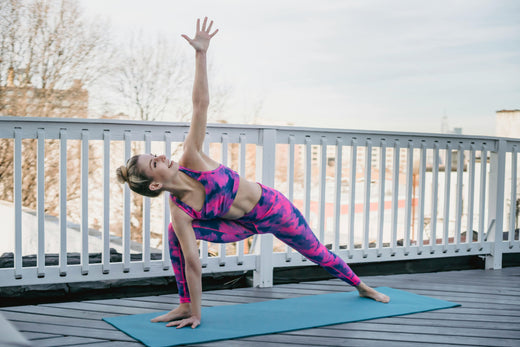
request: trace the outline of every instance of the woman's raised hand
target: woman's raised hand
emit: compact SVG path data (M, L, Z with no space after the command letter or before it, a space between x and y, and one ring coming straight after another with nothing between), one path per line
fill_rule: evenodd
M213 36L215 36L218 31L218 29L214 31L214 32L210 34L211 28L213 24L212 20L206 28L208 18L205 17L201 29L200 24L200 19L197 19L196 33L194 38L190 39L186 34L180 35L187 40L192 47L194 47L197 52L206 52L209 46L210 41Z

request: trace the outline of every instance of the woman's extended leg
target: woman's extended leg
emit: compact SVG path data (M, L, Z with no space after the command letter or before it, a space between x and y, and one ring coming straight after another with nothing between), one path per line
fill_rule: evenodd
M254 234L253 232L240 223L230 220L217 219L213 220L195 220L191 223L195 232L196 239L217 243L227 243L240 241ZM189 292L185 274L185 266L183 253L178 239L170 222L168 229L170 256L176 280L181 303L185 303L190 302Z
M326 248L317 238L310 228L300 211L282 194L269 188L262 187L267 192L263 194L263 198L260 203L274 206L265 215L261 216L256 225L259 233L271 233L279 239L299 252L314 263L318 264L334 276L348 283L356 288L361 296L369 297L378 301L388 302L389 298L385 295L380 293L365 285L344 261L338 256Z

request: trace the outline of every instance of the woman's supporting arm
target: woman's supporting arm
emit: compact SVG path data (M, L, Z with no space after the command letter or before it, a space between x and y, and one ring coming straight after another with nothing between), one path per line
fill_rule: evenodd
M185 273L190 295L190 300L191 316L187 318L168 323L167 326L177 326L177 328L181 328L185 326L197 327L200 323L201 319L201 302L202 288L201 279L202 273L195 233L191 224L191 218L178 209L172 208L172 218L175 232L183 252L185 263Z

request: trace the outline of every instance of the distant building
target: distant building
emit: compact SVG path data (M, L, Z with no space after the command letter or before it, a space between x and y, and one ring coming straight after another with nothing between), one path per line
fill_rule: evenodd
M463 128L461 127L454 127L450 129L449 120L448 122L448 117L446 114L442 117L441 124L441 133L444 134L450 134L461 135L463 132Z
M81 80L74 80L72 86L68 89L63 90L59 89L52 89L38 88L31 86L17 86L15 83L15 77L14 70L10 67L8 75L6 86L0 86L0 116L51 117L76 118L88 118L88 101L89 95L87 90L83 88Z
M520 109L514 110L501 110L496 112L496 136L504 137L519 138L520 136Z

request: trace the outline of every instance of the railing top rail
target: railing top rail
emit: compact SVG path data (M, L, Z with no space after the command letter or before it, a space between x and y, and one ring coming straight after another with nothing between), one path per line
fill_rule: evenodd
M439 138L444 140L453 139L488 141L495 141L502 139L509 141L520 142L519 138L508 138L492 136L448 134L434 133L410 132L384 131L350 129L320 128L285 126L262 125L218 123L208 123L207 129L245 129L249 130L268 129L276 129L281 132L302 132L332 134L336 133L339 135L351 134L383 136L391 137L396 136L431 138ZM174 127L189 128L189 123L185 122L148 121L134 120L123 120L96 118L67 118L33 117L0 116L0 123L22 123L26 124L51 123L58 125L66 125L64 124L77 125L84 124L121 127L128 126L136 126L154 128Z

